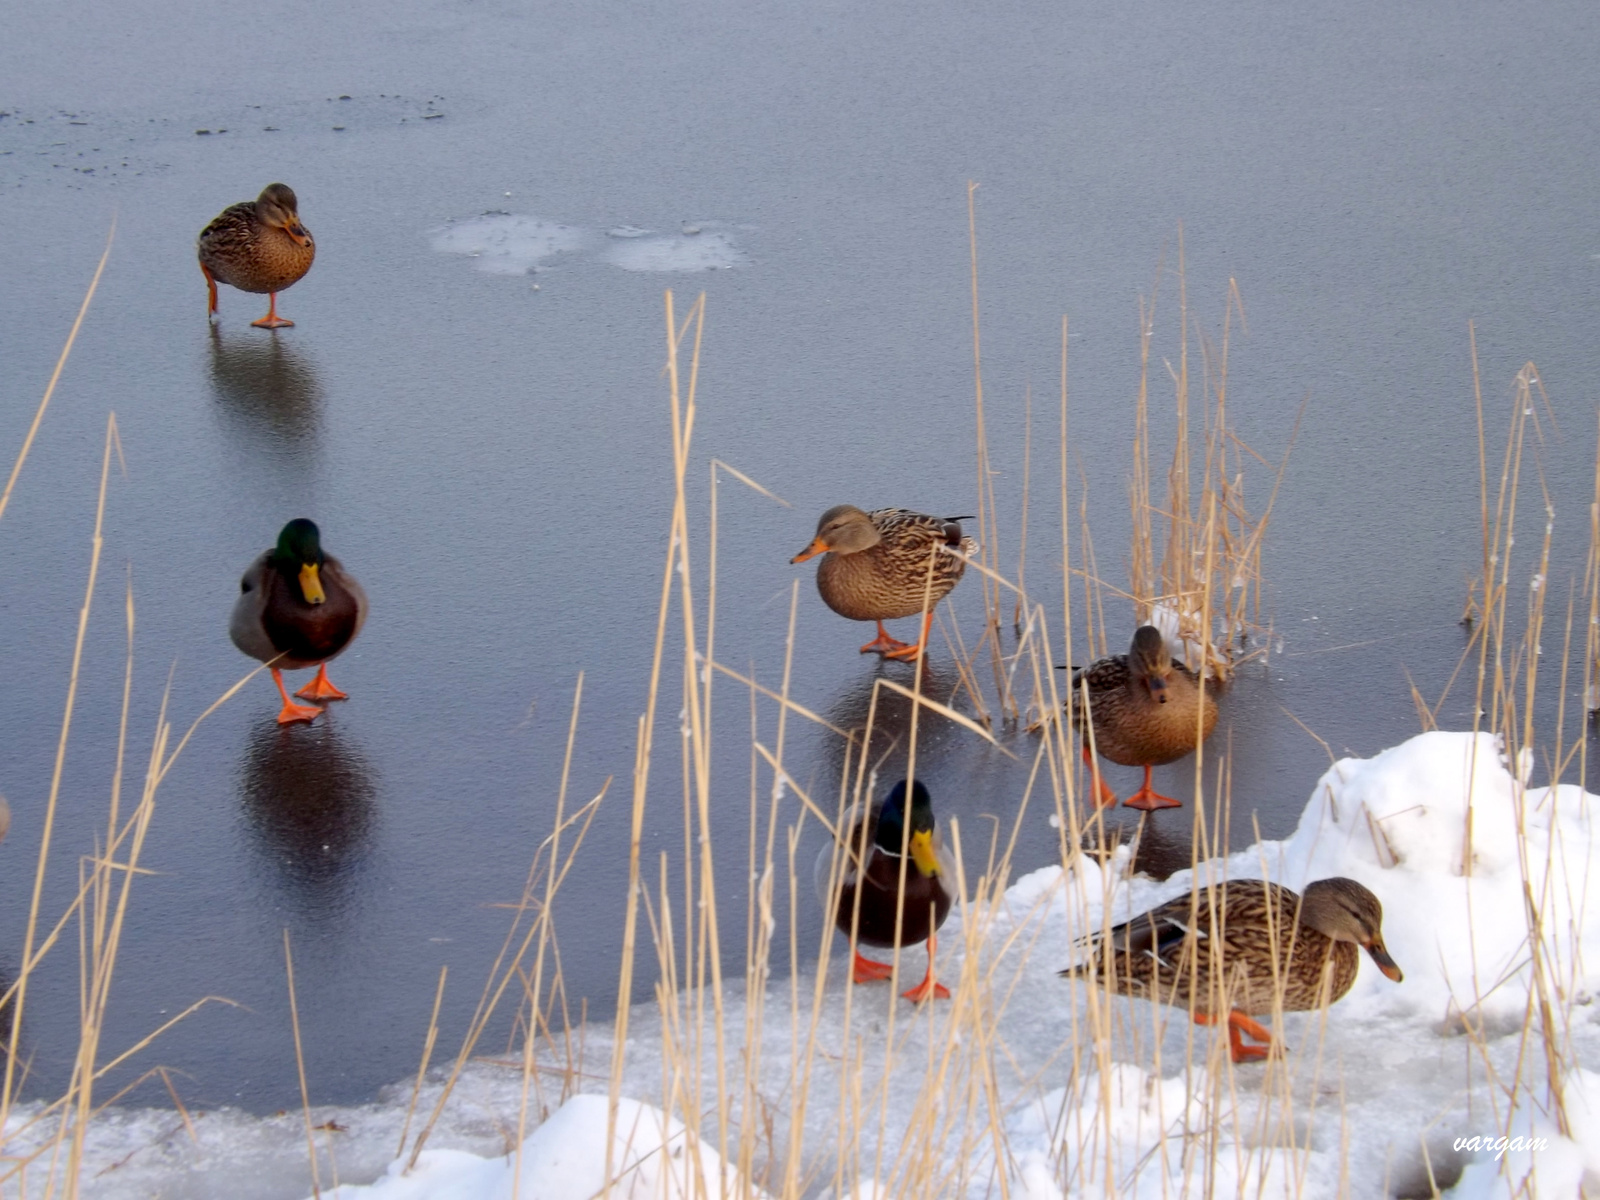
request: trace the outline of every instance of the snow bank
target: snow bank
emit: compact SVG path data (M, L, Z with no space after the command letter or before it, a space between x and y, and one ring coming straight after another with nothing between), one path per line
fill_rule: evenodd
M425 1150L411 1174L404 1173L405 1161L397 1160L382 1179L368 1186L345 1185L322 1194L330 1200L511 1200L514 1193L519 1200L590 1200L605 1190L609 1104L604 1096L582 1095L570 1099L524 1141L518 1153L489 1159L451 1150ZM619 1200L705 1200L741 1194L736 1173L724 1165L716 1152L652 1106L622 1098L618 1104L612 1150L612 1196Z
M1433 1195L1428 1179L1459 1200L1517 1197L1552 1200L1600 1194L1600 946L1600 897L1590 900L1590 864L1600 860L1594 797L1572 787L1526 790L1506 768L1493 737L1431 732L1368 760L1343 759L1320 779L1295 833L1160 881L1127 877L1128 855L1037 871L1016 881L993 907L958 910L940 936L940 975L958 993L955 1003L909 1007L880 987L845 989L836 963L820 991L813 974L768 985L757 1009L733 986L722 999L733 1046L760 1012L751 1054L667 1066L662 1044L683 1034L654 1004L634 1007L623 1078L612 1189L642 1200L732 1195L741 1181L670 1113L713 1106L719 1070L733 1095L762 1095L761 1119L785 1127L796 1099L790 1052L814 1030L802 1127L808 1187L863 1198L905 1194L903 1149L915 1142L942 1195L996 1196L1002 1170L1013 1193L1031 1200L1152 1196L1364 1197ZM1144 909L1207 881L1267 876L1295 888L1334 873L1363 881L1384 903L1386 944L1406 974L1401 985L1385 980L1365 956L1353 991L1324 1014L1286 1014L1275 1033L1289 1054L1269 1064L1229 1064L1224 1031L1194 1026L1176 1009L1112 998L1109 1045L1088 1038L1089 985L1057 978L1081 934ZM322 1191L341 1200L484 1200L502 1197L591 1200L604 1183L607 1101L582 1094L560 1106L511 1154L523 1092L520 1072L478 1063L465 1072L415 1172L390 1165L410 1091L359 1110L313 1109L313 1124L342 1127L320 1138L345 1180L377 1180ZM296 1199L310 1192L301 1119L197 1114L194 1145L170 1112L110 1112L90 1131L88 1195ZM1540 909L1559 1054L1576 1069L1564 1080L1565 1134L1548 1097L1537 1009L1529 1019L1530 958L1525 890ZM604 1079L613 1049L608 1025L586 1029L578 1079ZM982 979L983 1039L953 1022ZM424 1112L443 1084L437 1076L424 1087ZM850 1078L871 1080L866 1110ZM984 1077L981 1104L961 1080ZM1541 1141L1497 1150L1502 1136ZM1005 1137L996 1147L988 1103ZM904 968L922 970L919 949Z

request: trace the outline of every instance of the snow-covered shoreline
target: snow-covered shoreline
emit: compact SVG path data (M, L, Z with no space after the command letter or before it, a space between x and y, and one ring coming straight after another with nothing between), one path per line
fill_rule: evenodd
M684 1012L634 1006L611 1163L617 1191L641 1198L716 1193L723 1166L713 1149L718 1068L723 1071L732 1128L741 1120L747 1023L759 1018L752 1089L781 1133L793 1116L804 1137L802 1192L899 1193L916 1170L965 1195L999 1195L998 1175L1028 1200L1074 1197L1262 1194L1313 1197L1426 1194L1429 1169L1459 1197L1498 1197L1526 1176L1531 1196L1571 1198L1600 1184L1600 914L1600 878L1600 798L1573 787L1523 789L1489 734L1426 733L1371 759L1336 762L1314 788L1296 832L1158 882L1122 876L1125 859L1045 869L1016 880L994 905L965 907L941 935L941 974L957 993L954 1004L890 1009L883 987L847 989L833 970L814 1011L815 971L769 985L755 1007L735 985L723 991L726 1054L662 1051L684 1043ZM1115 921L1186 891L1200 881L1266 876L1298 889L1311 879L1343 874L1369 886L1384 903L1386 943L1406 978L1396 986L1365 961L1351 993L1326 1014L1288 1014L1277 1028L1291 1053L1281 1065L1230 1067L1216 1035L1173 1010L1116 998L1099 1027L1112 1033L1098 1045L1088 1032L1087 986L1056 978L1081 933L1101 926L1106 895ZM561 1107L548 1082L528 1110L554 1110L514 1155L524 1090L520 1071L476 1063L464 1074L414 1171L392 1162L410 1097L408 1085L373 1106L312 1109L323 1152L321 1195L347 1200L590 1199L604 1183L610 1026L589 1028L582 1093ZM196 1119L197 1144L168 1110L111 1110L91 1127L85 1159L86 1196L289 1198L307 1192L306 1125L298 1112L264 1120L224 1111ZM1529 896L1540 911L1548 1016L1530 1015ZM1547 1100L1544 1019L1563 1062L1564 1119ZM1460 1139L1543 1138L1541 1150L1456 1150ZM912 1143L937 1147L937 1163L908 1164L900 1152ZM753 1162L747 1195L783 1168L782 1162ZM1471 873L1462 873L1468 799L1472 806ZM425 1085L421 1113L440 1092L437 1080ZM790 1075L798 1061L809 1062L803 1084Z

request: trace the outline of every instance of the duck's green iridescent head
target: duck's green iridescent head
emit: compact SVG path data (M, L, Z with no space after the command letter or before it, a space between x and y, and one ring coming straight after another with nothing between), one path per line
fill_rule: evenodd
M285 525L281 531L272 558L272 563L279 572L298 586L306 603L316 605L323 603L326 598L320 579L320 569L324 561L324 556L320 543L320 531L313 521L298 517Z
M902 780L893 787L880 809L873 842L879 850L898 857L907 846L918 872L925 877L938 876L940 868L933 842L935 823L929 792L919 779L911 784L908 814L906 781ZM910 830L909 840L905 837L908 815Z

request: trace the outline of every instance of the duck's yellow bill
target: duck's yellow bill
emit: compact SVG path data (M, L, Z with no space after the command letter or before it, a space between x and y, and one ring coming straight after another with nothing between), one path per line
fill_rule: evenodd
M299 574L298 581L306 603L316 605L324 603L326 598L319 576L319 569L318 564L303 564Z
M931 831L912 832L910 843L910 851L916 867L923 876L931 877L939 874L939 863L933 845Z
M806 549L792 558L790 563L795 564L803 562L819 554L827 552L829 548L821 537L817 537L810 543Z

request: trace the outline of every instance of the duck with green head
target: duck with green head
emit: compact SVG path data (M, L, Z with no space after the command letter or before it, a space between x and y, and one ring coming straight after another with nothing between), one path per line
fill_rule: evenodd
M940 860L940 841L928 790L919 779L909 786L903 779L880 801L868 806L864 813L858 805L842 825L846 837L842 846L824 845L816 861L814 874L819 900L833 911L837 928L852 938L853 979L857 984L891 977L892 966L862 957L859 944L890 948L928 942L928 967L922 982L902 994L911 1001L949 997L949 990L934 980L935 935L949 914L952 898Z
M276 720L281 724L313 720L324 710L314 705L297 705L290 699L280 671L318 666L317 676L295 695L306 700L328 701L348 698L327 679L325 663L343 651L361 630L369 605L363 588L340 562L323 551L317 525L301 517L283 526L276 545L254 560L241 578L241 592L233 610L229 633L235 645L246 654L272 666L271 673L284 702Z
M253 200L228 206L201 231L197 245L199 262L208 286L208 314L214 318L218 308L217 282L248 292L269 294L269 313L251 325L272 329L290 327L295 323L276 314L276 294L293 285L308 272L316 255L313 238L299 219L296 193L284 183L271 183Z

